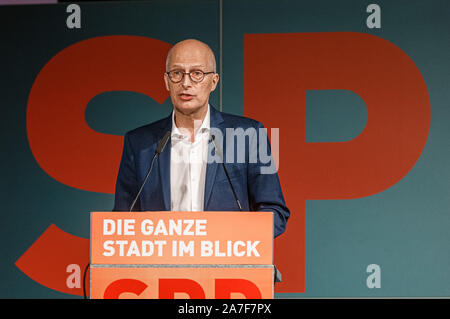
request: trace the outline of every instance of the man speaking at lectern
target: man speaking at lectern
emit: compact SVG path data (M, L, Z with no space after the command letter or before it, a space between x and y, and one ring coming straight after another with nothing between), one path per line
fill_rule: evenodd
M270 211L274 213L274 237L284 232L290 213L284 201L278 176L275 169L270 169L260 160L263 149L270 157L270 162L273 166L269 143L262 124L252 119L223 113L218 111L209 104L210 93L215 90L219 80L214 54L208 45L196 40L190 39L178 43L169 50L166 62L165 85L170 94L173 110L170 116L145 126L132 130L125 135L123 152L116 185L114 211ZM233 134L230 139L226 134Z

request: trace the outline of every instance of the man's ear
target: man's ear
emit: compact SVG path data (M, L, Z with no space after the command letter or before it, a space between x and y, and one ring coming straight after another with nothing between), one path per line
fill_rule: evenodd
M212 84L211 92L215 90L219 81L219 75L220 74L216 73L213 75Z

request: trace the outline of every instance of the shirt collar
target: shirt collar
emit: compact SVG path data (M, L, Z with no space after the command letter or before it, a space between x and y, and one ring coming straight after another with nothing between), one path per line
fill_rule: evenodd
M199 129L196 134L196 139L199 134L208 133L210 130L210 105L208 104L207 112ZM179 139L179 140L188 138L188 136L184 135L179 129L176 125L174 117L175 117L175 113L173 110L172 115L172 125L171 138Z

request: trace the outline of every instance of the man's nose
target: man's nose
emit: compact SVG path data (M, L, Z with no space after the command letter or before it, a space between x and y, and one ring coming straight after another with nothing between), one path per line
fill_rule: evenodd
M192 86L192 82L190 78L190 74L188 73L184 73L183 76L181 83L183 87L188 87Z

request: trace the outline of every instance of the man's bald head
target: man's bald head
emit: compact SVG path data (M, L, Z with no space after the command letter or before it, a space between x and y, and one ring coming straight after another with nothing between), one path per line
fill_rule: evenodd
M216 63L215 56L211 48L205 43L195 39L188 39L179 42L174 45L169 51L166 60L166 71L170 71L171 64L172 58L177 56L181 54L185 55L191 53L193 57L202 56L209 69L208 71L212 71L216 72Z

